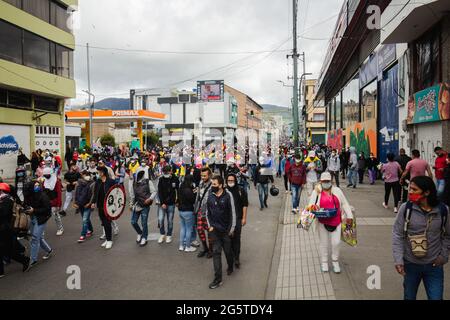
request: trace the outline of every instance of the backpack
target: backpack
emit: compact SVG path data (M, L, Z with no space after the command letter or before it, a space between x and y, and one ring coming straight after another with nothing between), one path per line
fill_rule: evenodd
M13 207L12 229L14 230L14 231L19 237L28 235L28 233L30 225L30 217L26 214L23 212L22 207L15 203Z
M56 199L58 195L56 190L56 186L53 190L45 189L45 191L50 200L51 201Z
M447 223L448 217L448 211L445 205L441 202L439 205L441 217L441 237L444 237L446 234L446 230L445 228ZM413 203L409 200L406 205L406 209L404 213L404 217L405 221L404 226L404 233L406 239L409 223L411 218Z

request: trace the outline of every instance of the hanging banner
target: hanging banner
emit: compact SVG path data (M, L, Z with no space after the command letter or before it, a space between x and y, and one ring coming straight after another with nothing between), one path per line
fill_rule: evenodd
M408 105L408 116L407 120L408 124L413 124L431 122L446 120L450 119L450 83L442 83L442 84L431 87L416 93L410 97Z

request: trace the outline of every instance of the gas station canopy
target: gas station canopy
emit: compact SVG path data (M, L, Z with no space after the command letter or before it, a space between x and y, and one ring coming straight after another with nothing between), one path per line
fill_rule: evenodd
M166 117L165 113L160 113L152 111L144 110L95 110L93 116L93 123L115 123L148 121L150 122L161 121L165 121ZM65 114L68 122L82 123L83 122L89 121L90 117L89 110L77 110L75 111L67 111Z

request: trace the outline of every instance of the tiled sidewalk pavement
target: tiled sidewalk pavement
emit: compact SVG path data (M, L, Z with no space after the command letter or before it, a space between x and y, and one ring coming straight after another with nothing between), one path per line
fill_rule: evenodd
M284 217L281 255L276 284L275 299L280 300L335 300L336 298L329 273L322 273L320 270L319 247L318 233L313 233L311 229L309 232L302 229L298 229L296 223L298 216L291 213L291 196L287 194Z

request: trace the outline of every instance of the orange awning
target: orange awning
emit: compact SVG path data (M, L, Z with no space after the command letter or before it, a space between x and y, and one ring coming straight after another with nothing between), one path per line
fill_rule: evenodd
M165 121L167 116L163 113L160 113L152 111L144 110L95 110L93 116L93 122L96 123L132 122L135 122L139 120L146 121ZM88 110L75 110L64 112L67 118L67 122L73 122L78 123L88 121L90 117Z

